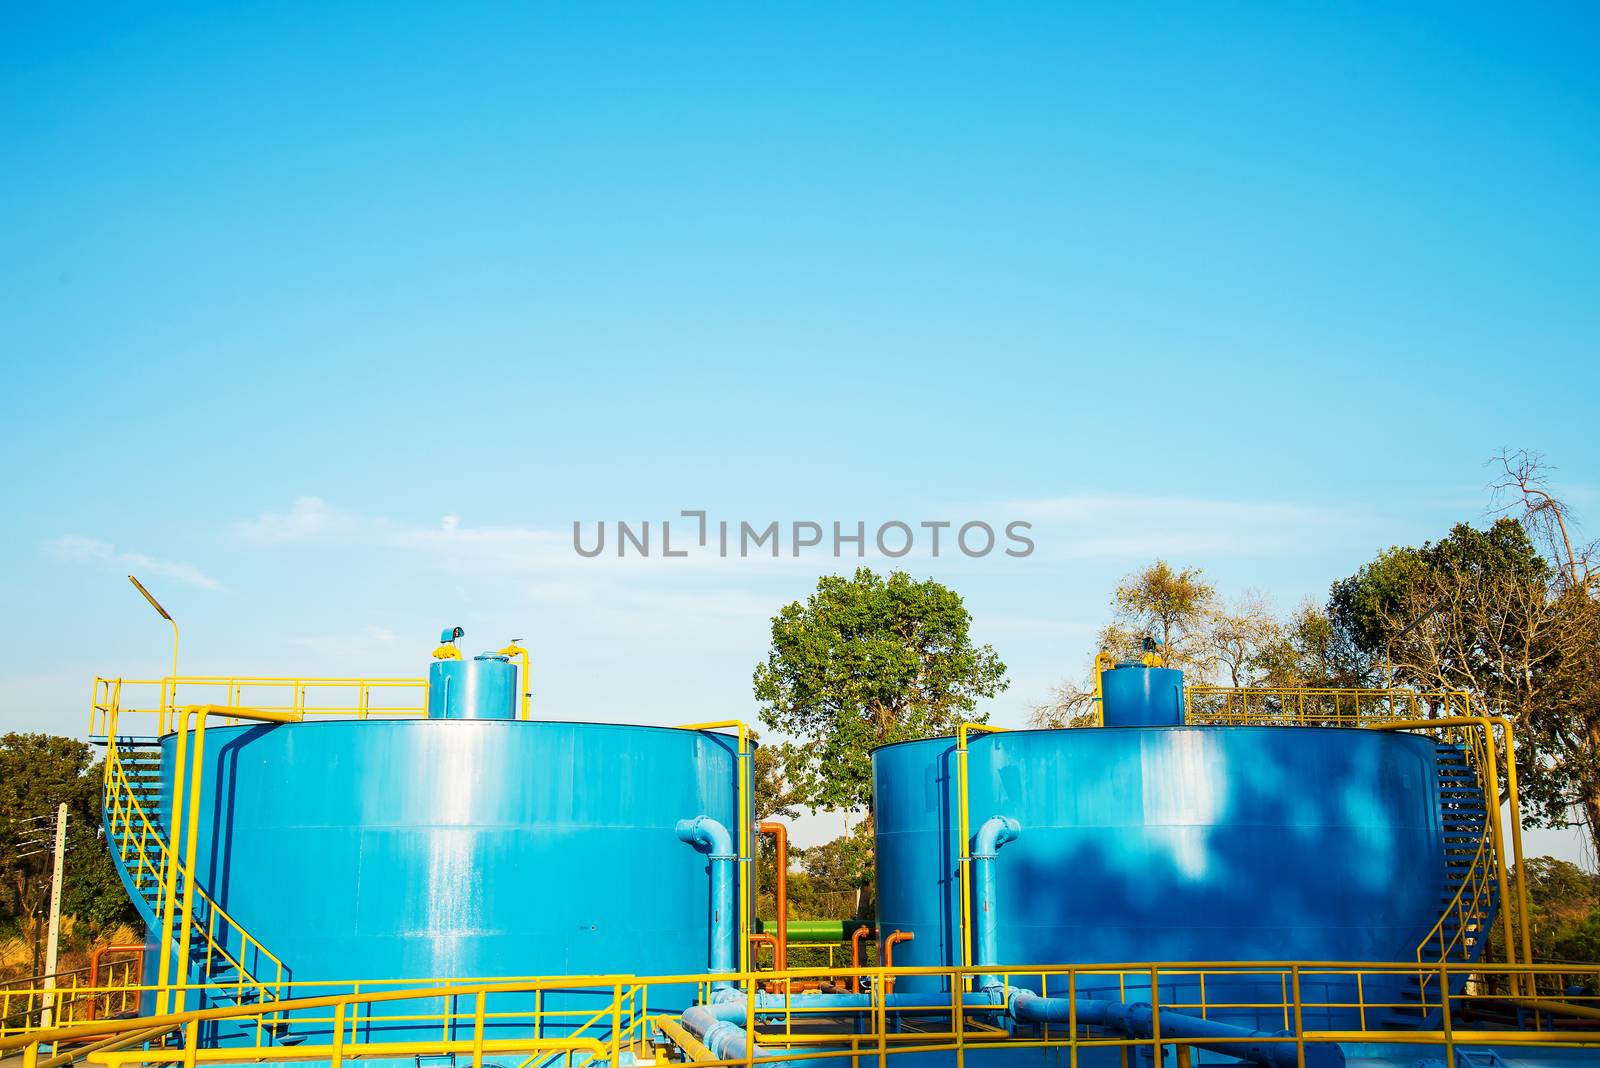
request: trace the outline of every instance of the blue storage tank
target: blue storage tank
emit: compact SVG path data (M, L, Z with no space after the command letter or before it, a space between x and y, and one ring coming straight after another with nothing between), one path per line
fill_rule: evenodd
M753 813L740 810L738 737L669 727L516 720L516 668L497 653L470 660L438 659L430 673L429 718L345 720L207 727L194 869L200 886L285 965L291 982L512 976L705 973L712 956L714 859L679 835L679 822L709 816L735 840ZM178 734L161 740L160 823L171 828ZM732 900L749 892L740 863L731 860ZM200 966L176 967L174 973L201 982ZM737 914L723 943L737 948ZM226 1031L206 1035L207 1042L227 1044Z
M289 967L293 981L608 974L674 975L705 972L711 955L711 861L678 838L677 821L707 814L738 835L738 738L713 733L640 726L481 719L422 719L312 722L208 728L196 869L201 887ZM163 740L163 821L170 821L176 734Z
M437 659L430 665L427 715L435 719L517 719L517 668L504 653L485 652L471 659Z
M1174 669L1146 666L1137 662L1123 662L1100 675L1102 692L1102 718L1104 726L1175 726L1184 723L1184 700L1183 671Z
M1171 726L1038 730L972 735L968 745L969 834L992 815L1016 819L1021 832L995 855L998 964L1009 965L1151 961L1415 961L1417 948L1439 917L1448 882L1433 738L1406 733L1338 728ZM943 738L889 745L873 752L879 932L908 931L916 937L895 949L897 965L961 965L957 743ZM936 981L906 977L898 989L931 989ZM1130 690L1163 693L1167 682L1159 678ZM1163 989L1163 1000L1199 992ZM1275 978L1262 1001L1279 1000ZM1107 686L1107 720L1118 718Z

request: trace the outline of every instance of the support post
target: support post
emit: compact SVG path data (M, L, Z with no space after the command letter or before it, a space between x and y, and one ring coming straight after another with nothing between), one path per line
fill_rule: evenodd
M53 1027L57 962L58 958L61 906L68 813L67 804L61 802L57 811L48 933L47 938L44 985L45 991L41 1016L41 1027Z

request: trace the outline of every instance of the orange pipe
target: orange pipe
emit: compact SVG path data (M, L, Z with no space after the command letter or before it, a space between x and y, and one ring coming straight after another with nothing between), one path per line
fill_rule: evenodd
M763 990L770 994L782 993L786 990L791 993L798 993L824 989L829 985L824 981L806 981L768 980L763 985Z
M777 959L777 951L778 943L772 936L764 933L756 933L748 935L749 941L752 947L753 954L755 951L755 947L764 944L772 947L775 966Z
M759 833L772 835L774 839L776 868L775 893L776 928L774 946L774 970L781 972L787 970L788 927L787 922L787 830L784 824L774 821L762 821L758 827Z
M852 968L857 970L857 974L853 974L851 978L851 991L860 993L860 982L859 969L861 965L861 941L873 930L871 926L865 924L856 928L851 937L851 960Z
M881 965L885 968L892 968L893 947L896 943L914 940L914 933L896 930L887 937L881 945L882 955ZM893 993L894 978L886 976L884 982L884 994Z
M132 955L134 967L141 973L146 946L142 944L109 944L98 948L91 954L89 985L93 989L99 986L100 969L102 957L111 953L124 953ZM85 1012L85 1018L91 1020L95 1018L95 1011L100 995L90 996ZM137 987L143 978L140 973L136 982L130 985Z

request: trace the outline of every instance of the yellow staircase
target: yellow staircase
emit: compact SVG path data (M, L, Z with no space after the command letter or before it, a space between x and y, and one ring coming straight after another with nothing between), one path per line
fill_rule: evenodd
M287 997L287 970L282 961L244 928L193 879L160 821L164 784L159 737L119 735L120 685L114 680L98 680L94 710L97 723L104 725L106 752L102 814L108 844L120 877L148 928L159 937L163 931L169 932L170 943L155 950L173 958L187 942L188 960L178 965L169 985L179 988L191 983L201 985L204 1002L211 1005L260 1004ZM171 995L180 1009L186 999L183 989L158 993L157 1013L173 1007L161 1002ZM191 907L181 908L187 897Z

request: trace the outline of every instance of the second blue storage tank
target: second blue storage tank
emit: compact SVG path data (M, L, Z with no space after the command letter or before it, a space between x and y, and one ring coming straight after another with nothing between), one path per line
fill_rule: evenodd
M1026 731L973 735L968 748L969 834L995 814L1017 820L1022 831L996 858L999 963L1009 965L1151 961L1410 961L1439 915L1447 881L1432 739L1398 732L1290 727L1132 727ZM873 752L879 932L908 931L916 937L895 950L896 964L947 966L961 964L957 743L946 738L889 745ZM935 985L908 977L901 989Z

